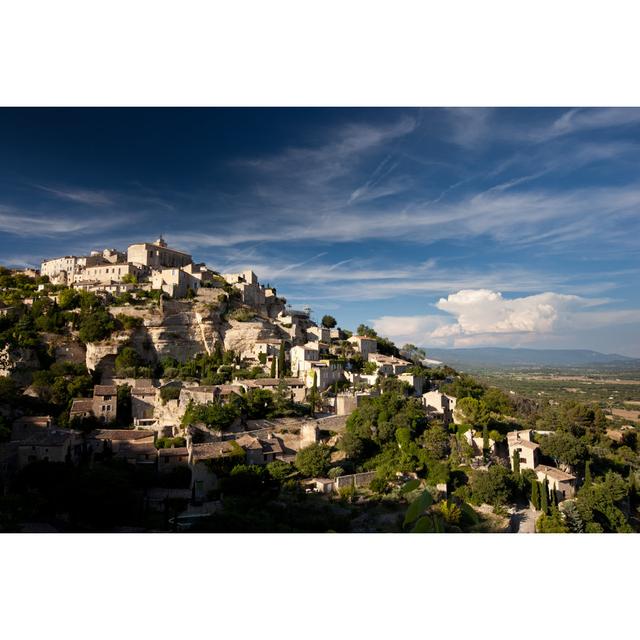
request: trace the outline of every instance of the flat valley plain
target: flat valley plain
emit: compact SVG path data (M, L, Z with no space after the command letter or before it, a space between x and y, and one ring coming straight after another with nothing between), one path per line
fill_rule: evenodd
M507 393L513 393L542 401L560 402L570 400L597 403L612 420L640 424L640 368L616 368L612 366L594 368L578 367L553 368L549 367L491 367L487 366L463 369L487 384L501 389Z

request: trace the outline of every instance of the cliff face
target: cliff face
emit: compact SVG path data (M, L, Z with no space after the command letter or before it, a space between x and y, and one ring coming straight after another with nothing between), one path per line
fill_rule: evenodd
M213 353L216 344L219 340L226 350L231 350L244 356L253 356L255 343L259 339L288 337L286 332L273 320L257 317L249 322L223 319L229 305L225 302L211 301L210 296L203 299L199 298L193 301L171 300L163 302L162 306L157 305L112 307L108 310L114 316L122 314L139 318L143 325L129 331L113 334L107 341L87 345L86 359L87 369L94 370L111 371L119 348L128 342L146 362L153 363L164 357L171 356L183 362L200 353Z
M30 378L30 372L41 367L35 351L29 348L10 348L8 344L0 348L0 376L5 377L11 377L20 384L27 383Z
M232 350L236 353L249 357L254 355L254 347L257 340L269 338L281 338L286 336L280 328L270 321L260 319L249 322L230 321L228 326L224 331L224 342L225 350Z

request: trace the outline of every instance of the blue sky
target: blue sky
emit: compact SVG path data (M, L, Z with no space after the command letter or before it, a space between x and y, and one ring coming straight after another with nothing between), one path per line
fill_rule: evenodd
M309 305L316 317L330 312L347 329L364 321L397 341L430 346L514 346L556 348L584 348L640 356L639 248L640 244L640 109L4 109L0 110L0 263L12 266L37 265L43 258L154 239L162 232L170 245L187 250L216 270L227 272L249 267L296 306Z

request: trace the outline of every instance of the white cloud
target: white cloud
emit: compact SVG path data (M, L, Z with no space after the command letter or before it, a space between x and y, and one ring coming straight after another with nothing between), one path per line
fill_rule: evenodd
M518 346L542 341L553 342L561 335L571 335L576 332L640 322L640 309L591 311L590 308L607 303L606 299L585 298L581 296L549 292L514 298L506 298L499 292L488 289L464 289L439 300L435 306L450 316L427 315L419 316L383 316L372 321L375 329L399 341L460 347L488 345Z
M46 215L35 215L0 205L0 231L19 236L32 236L36 233L41 236L52 236L79 233L95 233L123 225L131 221L131 214L115 214L108 216L102 216L74 218L68 216Z
M505 299L500 292L496 292L486 289L466 289L440 299L436 305L437 308L456 317L456 323L435 331L432 337L493 333L549 333L554 329L561 313L577 306L584 306L583 299L577 296L552 293L546 293L511 299Z
M52 194L59 198L91 206L103 206L113 204L113 200L102 191L91 190L87 189L57 189L39 185L34 185L39 189Z

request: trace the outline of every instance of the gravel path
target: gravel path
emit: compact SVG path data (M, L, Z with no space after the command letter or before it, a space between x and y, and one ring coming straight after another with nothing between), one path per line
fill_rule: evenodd
M535 524L536 520L539 515L537 512L529 508L523 508L518 510L512 515L511 520L512 532L517 533L535 533Z

